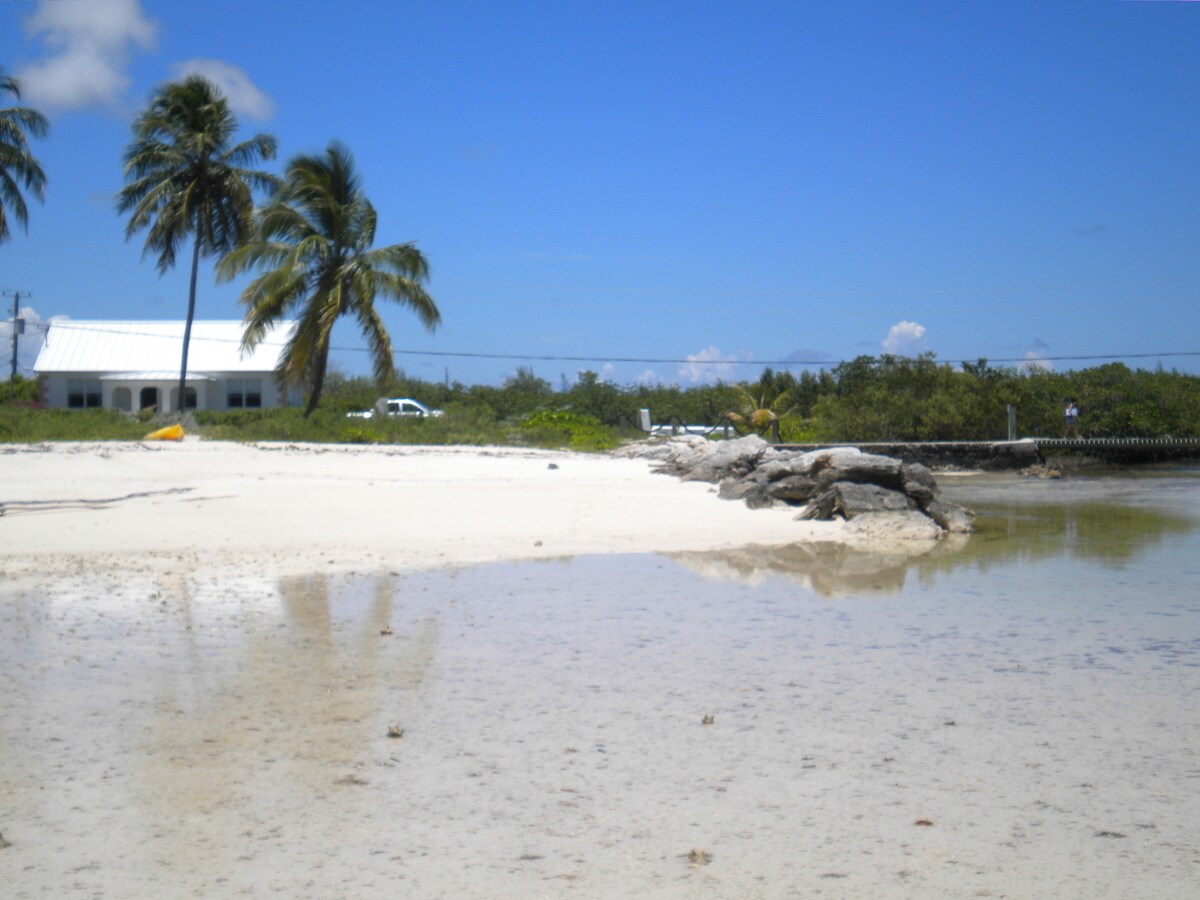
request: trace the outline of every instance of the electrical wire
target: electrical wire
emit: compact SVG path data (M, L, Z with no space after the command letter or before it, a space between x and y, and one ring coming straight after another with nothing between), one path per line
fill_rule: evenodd
M393 356L421 356L451 359L484 359L523 362L566 362L707 365L739 365L780 367L819 366L832 368L854 360L802 359L767 360L678 358L674 357L635 357L583 355L546 355L484 352L393 349ZM1200 357L1200 350L1068 355L1053 355L1030 357L985 358L988 363L1011 363L1035 365L1044 362L1110 361L1132 359ZM48 333L51 326L59 329L149 337L163 337L160 333L64 321L39 323L34 326ZM241 343L233 339L209 337L193 334L191 342ZM976 364L982 357L960 359L934 359L939 364ZM332 346L331 351L368 353L368 349L363 347ZM283 347L284 343L264 341L262 346Z

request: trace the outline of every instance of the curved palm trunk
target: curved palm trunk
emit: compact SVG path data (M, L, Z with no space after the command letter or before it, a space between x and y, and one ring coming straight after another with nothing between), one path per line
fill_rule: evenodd
M319 350L317 362L314 368L312 390L305 410L303 415L306 419L316 410L322 392L330 346L328 339L326 339Z
M186 377L190 337L194 316L200 243L198 235L194 242L193 256L190 279L189 301L183 341L180 380L178 394L178 412L182 415L186 410Z

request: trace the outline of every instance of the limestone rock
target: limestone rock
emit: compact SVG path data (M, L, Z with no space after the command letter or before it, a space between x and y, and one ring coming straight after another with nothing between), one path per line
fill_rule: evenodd
M921 463L904 463L901 468L901 479L902 487L906 494L923 505L935 499L938 493L935 480L930 470Z
M904 510L900 511L872 512L856 516L847 526L847 532L873 542L883 540L908 541L936 541L942 536L943 530L935 521L917 510Z
M774 481L769 481L763 489L766 496L775 499L795 504L809 500L821 490L820 486L816 480L804 475L789 475Z
M751 435L742 438L725 441L706 441L703 446L691 446L687 452L686 473L681 476L686 481L701 481L717 483L728 477L740 477L750 473L757 465L769 445L760 436Z
M888 488L903 489L902 462L894 458L872 454L859 453L855 455L839 455L815 460L809 474L821 484L826 486L839 482L849 482L880 485Z
M828 519L837 514L848 520L867 513L882 512L897 512L910 510L914 505L904 494L878 485L849 482L838 482L810 501L807 507L797 518L802 519Z
M973 522L975 515L971 510L953 503L938 500L934 500L924 505L924 512L942 528L951 533L971 533L974 529Z

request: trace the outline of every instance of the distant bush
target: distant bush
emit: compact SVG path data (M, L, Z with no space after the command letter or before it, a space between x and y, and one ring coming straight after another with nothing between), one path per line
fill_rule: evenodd
M12 405L0 406L0 443L31 443L49 441L139 440L150 430L144 423L115 411L99 409L76 410L42 409Z
M593 451L613 448L620 443L620 438L612 428L604 426L595 418L571 412L555 411L541 411L528 416L521 422L519 432L524 441L535 445L552 447L566 445L572 449Z

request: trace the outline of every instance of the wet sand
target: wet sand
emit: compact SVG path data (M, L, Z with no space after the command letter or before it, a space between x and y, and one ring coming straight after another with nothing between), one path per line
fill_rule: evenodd
M1087 515L1022 508L966 543L899 560L828 542L762 550L681 548L668 555L599 555L418 570L367 566L369 555L320 571L324 548L304 575L286 569L297 558L284 550L259 573L242 561L170 571L167 553L140 568L86 555L57 555L51 568L8 570L0 591L0 830L12 845L0 851L0 882L11 897L558 897L1158 897L1195 895L1200 886L1199 816L1200 605L1183 586L1200 583L1195 517L1131 518L1109 505Z

